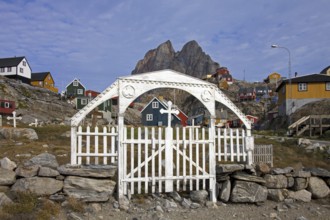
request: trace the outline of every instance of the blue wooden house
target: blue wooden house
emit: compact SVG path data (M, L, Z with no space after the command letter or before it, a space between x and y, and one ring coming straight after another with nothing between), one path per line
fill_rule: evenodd
M168 122L168 115L166 114L161 114L159 110L163 109L167 110L168 108L167 104L159 99L155 97L141 110L141 115L142 119L141 120L143 125L146 126L167 126ZM172 117L171 126L181 125L181 120L179 116L172 113Z

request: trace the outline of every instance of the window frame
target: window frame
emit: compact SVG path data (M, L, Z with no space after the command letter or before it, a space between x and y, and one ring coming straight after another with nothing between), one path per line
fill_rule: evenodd
M7 72L11 72L12 71L12 67L7 67Z
M146 121L153 121L153 114L146 114Z
M78 87L76 86L80 86L79 85L78 81L73 81L73 86Z
M159 102L155 101L153 102L152 103L152 108L154 109L158 109L159 107Z
M8 102L4 102L4 108L10 108L10 103Z
M88 104L88 100L86 99L81 99L81 105L87 105Z
M0 72L5 72L5 68L3 67L1 67L0 70Z
M77 89L77 94L79 95L83 95L83 89Z
M23 61L23 66L26 66L26 61Z
M298 83L298 90L299 92L303 92L308 91L308 83Z
M330 82L325 82L325 89L326 91L330 91Z
M22 68L20 68L20 73L24 73L24 69Z

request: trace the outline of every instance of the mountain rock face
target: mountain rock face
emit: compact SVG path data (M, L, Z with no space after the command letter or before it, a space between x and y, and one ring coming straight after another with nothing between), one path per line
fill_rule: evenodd
M196 41L190 41L184 45L181 51L175 52L171 42L168 40L160 45L155 49L148 51L143 59L138 62L135 68L132 72L132 74L136 74L154 71L166 69L171 69L192 76L199 78L206 74L215 73L216 69L220 67L220 65L212 60L210 56L205 53Z

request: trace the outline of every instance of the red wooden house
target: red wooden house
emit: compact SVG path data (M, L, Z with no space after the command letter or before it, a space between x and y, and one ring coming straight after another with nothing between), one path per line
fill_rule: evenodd
M13 101L0 99L0 114L12 114L13 110L14 112L16 107L15 105L15 102Z

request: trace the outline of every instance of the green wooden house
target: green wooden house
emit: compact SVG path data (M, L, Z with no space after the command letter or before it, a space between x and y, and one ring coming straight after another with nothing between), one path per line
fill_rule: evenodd
M80 110L81 109L84 107L100 93L90 90L89 90L85 92L86 96L79 96L75 98L76 109ZM111 111L111 108L112 104L111 100L107 100L98 106L98 111L102 111L106 112L107 111Z
M86 87L81 83L79 79L75 78L74 80L69 83L66 87L66 92L65 90L66 97L70 98L77 97L81 97L85 96Z

